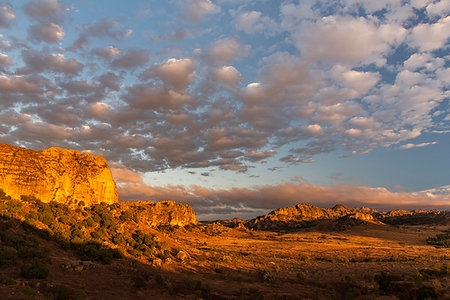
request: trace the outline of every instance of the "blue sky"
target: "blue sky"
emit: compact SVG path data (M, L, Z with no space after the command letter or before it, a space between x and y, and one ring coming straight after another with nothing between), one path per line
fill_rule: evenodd
M256 1L252 0L126 1L104 1L17 0L0 2L0 141L37 150L53 147L73 148L108 158L122 200L152 200L173 199L191 204L201 218L250 217L278 207L304 202L330 207L338 202L350 205L365 205L381 209L402 208L450 208L450 166L449 63L450 1L414 0Z

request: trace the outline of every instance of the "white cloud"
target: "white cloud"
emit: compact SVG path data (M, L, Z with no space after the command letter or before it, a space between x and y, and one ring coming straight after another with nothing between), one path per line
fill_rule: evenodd
M415 47L422 51L430 51L438 49L443 47L447 42L450 37L450 16L440 19L436 23L428 24L420 24L416 26L412 29L411 35L409 39L410 44Z
M113 46L106 46L108 47L100 48L95 48L90 51L95 55L96 55L105 59L111 59L116 56L120 54L121 54L121 50Z
M441 0L430 3L426 8L426 13L431 17L441 16L440 17L448 16L450 12L450 0Z
M185 7L185 15L188 20L189 21L194 22L198 22L202 20L205 16L206 15L218 12L221 9L209 0L189 0Z
M65 33L62 27L55 23L40 23L35 25L34 25L29 28L28 32L30 39L39 41L43 41L49 43L57 43L64 37Z
M438 142L428 142L424 143L415 144L411 143L408 143L401 146L399 147L402 149L406 149L419 148L428 146L438 144Z
M373 22L364 18L357 18L346 16L331 16L322 18L316 22L305 22L294 35L295 44L301 52L303 56L315 61L326 60L333 62L349 62L356 63L360 62L365 64L374 63L384 63L382 56L386 54L392 47L401 43L406 36L407 30L398 25L392 24L387 24L377 25Z
M160 64L151 67L147 72L148 76L157 76L163 80L167 85L171 86L176 89L184 89L188 87L194 79L196 75L195 70L195 61L189 58L185 58L179 59L171 58L166 61Z
M214 61L225 62L245 56L249 55L250 47L246 45L242 45L236 38L229 37L231 38L227 38L221 39L217 41L212 44L209 50L209 55Z
M220 80L222 82L226 85L230 86L234 86L239 84L242 78L242 77L241 73L232 66L223 66L214 70L214 76L216 80Z
M238 15L237 17L236 28L237 28L244 31L248 34L263 30L264 28L263 24L261 22L260 24L261 16L261 12L255 11L252 11L248 12L244 12Z

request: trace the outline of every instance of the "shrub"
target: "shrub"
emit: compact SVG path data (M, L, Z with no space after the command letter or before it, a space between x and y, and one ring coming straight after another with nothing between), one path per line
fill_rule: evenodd
M374 279L377 283L379 287L380 291L385 292L385 293L389 291L392 285L394 278L394 277L387 272L381 272L380 274L376 274L374 277Z
M17 264L17 257L18 259L17 251L15 248L7 246L0 246L0 268L5 268L13 266Z
M299 279L301 281L305 281L307 276L306 277L306 273L300 271L300 272L297 273L297 279Z
M138 276L138 277L133 278L133 287L138 290L143 289L146 287L146 280L142 276Z
M21 274L24 278L31 279L46 279L49 273L49 268L44 264L37 258L32 258L29 262L25 263L24 264L21 269Z
M52 288L51 292L55 295L55 299L58 300L64 300L73 299L73 290L68 287L64 285L56 285L56 286Z
M436 247L441 248L450 248L450 231L446 231L445 233L441 234L437 234L436 237L430 237L427 239L427 243Z

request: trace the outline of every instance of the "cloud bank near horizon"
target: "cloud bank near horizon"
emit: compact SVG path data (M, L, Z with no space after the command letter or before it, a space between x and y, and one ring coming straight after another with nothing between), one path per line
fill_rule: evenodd
M132 201L145 200L156 201L171 200L191 205L194 209L199 220L242 218L251 218L281 207L287 207L302 203L312 204L321 207L331 207L337 204L342 204L352 207L367 207L387 211L397 209L431 209L450 210L450 186L446 186L439 189L428 190L413 193L403 192L392 192L385 188L342 184L329 187L303 183L286 183L275 185L262 185L245 188L216 189L203 187L196 185L187 186L181 185L153 186L145 184L140 175L124 168L112 167L113 177L117 180L119 197L120 201Z

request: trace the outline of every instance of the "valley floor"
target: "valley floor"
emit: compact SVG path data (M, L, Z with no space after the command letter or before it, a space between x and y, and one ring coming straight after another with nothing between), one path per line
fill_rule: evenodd
M70 252L63 250L52 241L38 240L50 249L51 268L49 277L45 280L28 281L19 279L10 284L3 282L0 286L1 299L48 299L44 291L60 285L68 288L67 299L450 299L450 252L448 248L436 248L425 243L426 239L447 230L449 226L398 226L371 224L362 224L343 231L304 229L293 232L256 231L243 228L230 228L214 223L183 228L165 228L155 232L160 242L186 255L174 255L163 260L136 259L131 257L115 260L109 265L94 262L90 269L69 270L61 267L79 259ZM11 269L10 274L3 272L1 278L13 277L17 270Z

